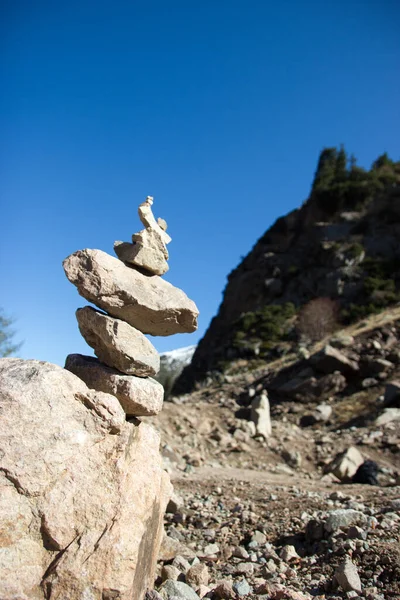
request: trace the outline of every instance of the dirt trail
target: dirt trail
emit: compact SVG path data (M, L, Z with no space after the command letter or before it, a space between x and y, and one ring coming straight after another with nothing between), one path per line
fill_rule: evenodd
M178 484L185 482L188 486L190 482L201 482L205 485L216 485L229 482L247 482L256 486L269 487L273 487L280 486L289 488L295 486L304 489L313 489L323 491L335 488L335 484L328 482L324 482L313 480L309 478L295 475L279 474L273 473L269 471L257 471L248 469L229 467L215 467L206 466L197 468L194 473L187 474L177 473L172 476L172 481ZM336 488L340 489L344 486L336 484ZM355 486L351 486L353 490Z

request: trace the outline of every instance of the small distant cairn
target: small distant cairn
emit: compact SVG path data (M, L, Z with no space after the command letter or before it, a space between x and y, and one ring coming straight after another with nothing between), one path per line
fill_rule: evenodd
M66 258L63 265L67 278L77 287L79 294L102 310L97 310L88 306L78 309L76 313L80 332L98 358L74 354L67 356L65 367L85 382L89 388L115 395L128 416L134 417L155 415L162 409L164 388L152 378L158 373L160 366L159 354L144 334L166 336L178 333L190 333L197 329L198 309L185 293L159 277L167 272L169 256L166 245L172 240L167 233L167 223L162 219L155 220L152 210L153 198L149 196L138 208L139 216L145 228L132 236L132 243L116 241L114 247L117 259L100 250L86 249L75 252Z

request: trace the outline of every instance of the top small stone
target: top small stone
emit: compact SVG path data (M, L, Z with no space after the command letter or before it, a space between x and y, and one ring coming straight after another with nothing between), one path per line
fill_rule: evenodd
M115 242L114 247L115 252L120 259L124 262L135 266L153 275L162 275L169 269L167 262L169 257L166 245L171 241L171 237L166 233L167 225L166 221L160 218L156 221L152 211L153 198L148 196L145 201L138 208L139 217L145 228L132 236L132 243L122 242Z
M143 225L147 228L153 229L159 233L164 243L167 244L171 242L171 237L166 233L166 229L167 225L164 219L159 219L157 222L154 216L152 211L152 207L154 200L152 196L148 196L144 202L140 204L138 209L139 217ZM162 226L165 225L165 228Z
M157 222L161 229L166 232L167 230L167 222L163 219L159 217L157 220Z

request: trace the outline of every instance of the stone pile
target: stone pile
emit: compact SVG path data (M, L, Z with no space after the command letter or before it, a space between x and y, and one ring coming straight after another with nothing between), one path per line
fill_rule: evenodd
M116 396L127 415L136 417L155 415L161 410L164 392L162 385L153 379L161 367L157 351L144 334L167 336L177 333L194 332L197 327L198 310L195 304L179 289L160 278L168 269L167 261L169 257L166 245L172 240L166 232L167 224L163 219L155 219L152 211L153 197L147 197L138 210L141 221L145 228L132 236L132 243L116 241L114 245L117 259L99 250L86 249L76 252L65 259L63 264L66 275L83 297L97 306L101 311L88 306L78 309L76 314L80 331L86 342L93 348L97 358L74 354L67 356L65 368L83 380L89 388Z

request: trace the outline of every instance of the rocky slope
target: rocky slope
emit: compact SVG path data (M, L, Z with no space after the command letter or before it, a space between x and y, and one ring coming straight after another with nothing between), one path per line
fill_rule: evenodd
M214 377L193 393L173 398L158 416L150 418L161 431L164 464L170 473L178 496L169 504L155 590L148 594L147 599L180 599L312 600L356 599L381 600L400 597L400 361L400 308L393 308L368 318L310 346L308 359L293 352L266 365L251 368L252 360L236 359L218 380ZM266 439L255 432L250 406L263 391L268 394L271 406L272 434ZM352 483L353 474L364 459L378 463L377 485Z
M342 323L352 322L400 301L400 162L394 163L384 155L376 161L369 172L352 165L348 168L343 150L328 149L322 152L309 199L302 207L279 219L262 237L237 268L230 274L219 311L197 348L190 366L185 369L175 388L177 393L190 391L197 381L203 381L207 373L224 370L231 360L238 357L257 357L269 360L279 352L286 352L289 345L298 343L298 333L293 325L300 309L312 299L327 298L336 305L337 319Z

